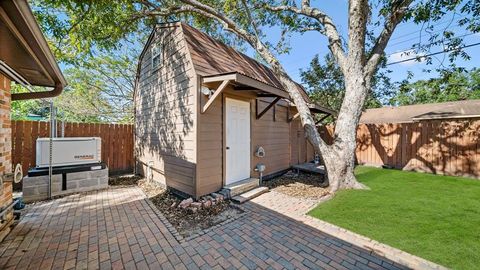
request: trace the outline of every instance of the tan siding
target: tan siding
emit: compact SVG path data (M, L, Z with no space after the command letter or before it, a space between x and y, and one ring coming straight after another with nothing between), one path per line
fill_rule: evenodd
M253 170L258 162L266 165L266 170L264 175L275 173L289 168L292 163L297 164L299 155L297 151L295 155L291 152L300 148L299 145L303 144L303 150L302 159L304 163L307 158L307 144L300 126L299 121L291 123L287 122L287 108L285 102L280 102L275 107L275 122L273 115L273 107L259 120L256 119L256 112L255 97L250 94L240 94L228 87L222 97L218 97L205 114L199 114L198 125L197 182L198 196L219 190L223 186L224 168L224 154L223 115L224 111L223 104L225 97L242 99L250 102L251 114L251 177L258 177L258 173ZM254 157L254 153L260 145L266 150L266 156L263 158ZM266 107L271 99L258 100L258 107L259 111ZM310 146L308 153L309 160L313 159L313 148ZM302 140L297 140L297 130L299 130L301 136ZM291 128L292 124L297 124L299 128ZM293 134L296 141L292 140ZM297 157L297 160L292 160L292 158Z
M291 122L291 135L290 139L291 147L291 159L290 163L293 165L313 161L315 153L312 145L306 139L304 130L302 126L299 117ZM295 111L290 115L293 115L297 112Z
M198 129L197 160L197 194L201 196L202 195L217 191L223 186L223 132L223 105L222 103L223 97L219 96L212 104L206 112L202 114L198 114Z
M275 105L275 122L274 119L274 108L272 108L265 113L262 118L257 120L256 118L255 105L252 111L252 170L251 175L257 177L258 177L258 173L253 170L258 163L262 163L265 164L266 168L264 175L266 175L284 170L290 167L290 125L286 120L287 108L283 106ZM258 100L257 105L260 113L268 105L271 100L266 99L265 101L262 100ZM264 158L259 158L254 155L255 150L260 146L264 148L266 154Z
M195 195L194 185L196 170L196 144L195 121L196 110L195 93L195 76L192 64L189 60L185 42L180 27L171 27L169 28L158 28L153 43L159 39L163 45L163 62L158 69L152 71L150 46L146 50L141 61L140 73L135 100L135 139L136 155L139 165L140 172L145 172L147 163L153 160L153 174L156 181L189 194Z

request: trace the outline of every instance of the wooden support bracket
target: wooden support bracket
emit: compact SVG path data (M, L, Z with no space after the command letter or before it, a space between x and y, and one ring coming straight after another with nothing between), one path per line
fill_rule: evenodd
M230 80L224 80L221 84L210 97L207 102L203 105L201 112L201 113L205 113L213 102L223 91L230 82Z
M258 104L257 107L257 112L256 119L259 119L271 108L282 98L280 97L278 97L274 99L262 112L258 113Z
M292 122L294 120L299 117L300 113L296 113L292 118L288 118L288 122Z
M321 118L317 121L314 123L317 125L330 116L330 114L327 114Z

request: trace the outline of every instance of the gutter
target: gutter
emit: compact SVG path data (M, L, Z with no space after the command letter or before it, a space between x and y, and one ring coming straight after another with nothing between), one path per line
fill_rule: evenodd
M20 93L11 94L11 100L23 100L49 98L60 95L67 83L62 73L34 16L28 4L27 0L1 0L6 12L6 18L10 20L10 28L13 28L12 32L22 44L32 55L32 57L43 70L45 76L51 79L51 83L50 87L53 86L53 90L40 92ZM0 69L9 77L20 84L30 86L29 82L4 62L1 61ZM22 32L19 29L28 28ZM30 90L32 88L25 87Z
M61 83L57 83L53 90L49 91L34 92L24 93L16 93L11 95L11 101L18 100L40 99L55 97L61 94L64 88L64 87Z
M0 60L0 71L29 90L32 92L27 93L17 93L11 94L11 100L18 100L39 99L48 98L57 96L61 94L64 88L64 84L60 83L56 83L54 89L50 91L33 92L31 89L30 85L26 79L19 74L4 62Z

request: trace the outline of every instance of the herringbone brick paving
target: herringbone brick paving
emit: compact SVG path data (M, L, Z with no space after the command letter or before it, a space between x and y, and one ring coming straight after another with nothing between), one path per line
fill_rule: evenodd
M73 195L31 206L22 220L0 245L0 269L259 269L406 269L371 252L342 241L288 217L253 202L244 204L248 213L243 217L220 227L202 236L180 243L176 239L153 211L144 194L139 187L126 187Z

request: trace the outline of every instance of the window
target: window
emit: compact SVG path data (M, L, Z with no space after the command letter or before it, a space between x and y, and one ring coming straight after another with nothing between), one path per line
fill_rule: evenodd
M160 43L158 42L153 44L151 49L152 57L152 71L158 69L160 66L163 60L162 57L162 47Z

